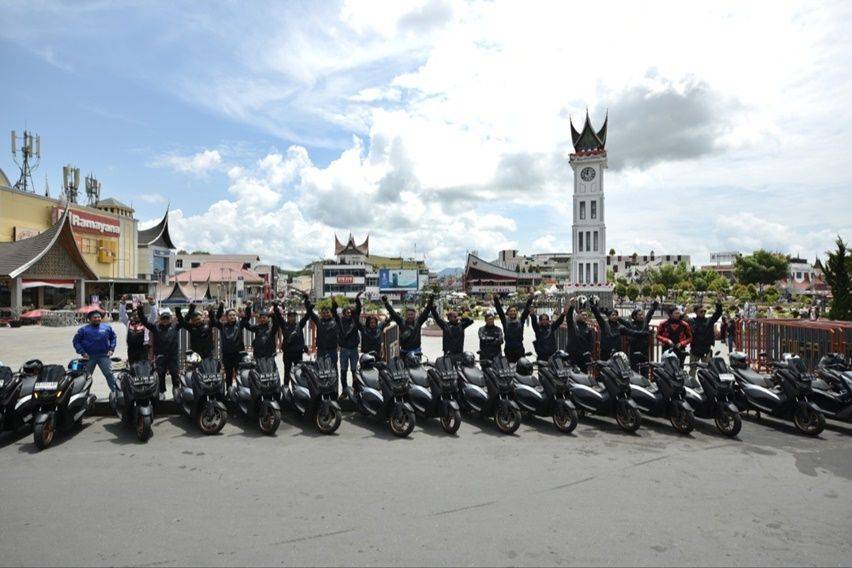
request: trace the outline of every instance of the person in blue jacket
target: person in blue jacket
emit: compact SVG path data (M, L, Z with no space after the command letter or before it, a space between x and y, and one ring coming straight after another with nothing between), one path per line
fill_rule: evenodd
M78 330L74 337L73 342L74 349L82 358L87 359L86 372L93 373L95 366L99 367L104 375L111 391L115 391L117 387L111 368L112 363L110 358L116 348L116 335L114 331L109 325L102 323L102 314L98 311L93 311L88 314L89 323Z

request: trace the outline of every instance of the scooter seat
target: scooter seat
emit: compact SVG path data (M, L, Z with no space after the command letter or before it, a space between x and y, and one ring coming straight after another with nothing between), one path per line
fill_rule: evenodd
M0 366L0 379L5 385L5 382L11 379L13 375L12 370L8 367L4 366Z
M360 370L360 375L363 382L366 387L378 390L380 389L379 371L375 368L363 368L363 366Z
M770 377L770 376L759 373L749 368L737 369L737 375L748 382L755 385L767 388L772 388L774 385Z
M429 388L429 383L427 374L425 369L422 366L409 368L409 374L410 374L412 383L425 388Z
M578 384L594 388L598 384L589 374L585 373L573 372L573 370L570 374L570 380L575 383Z
M533 374L529 375L524 375L517 372L515 377L518 382L519 383L533 388L537 388L541 386L541 383L537 376Z
M481 370L475 367L462 367L462 373L466 381L473 385L483 388L486 388L486 382L483 374Z
M647 389L652 385L650 381L646 375L631 371L630 383L639 386L643 387Z

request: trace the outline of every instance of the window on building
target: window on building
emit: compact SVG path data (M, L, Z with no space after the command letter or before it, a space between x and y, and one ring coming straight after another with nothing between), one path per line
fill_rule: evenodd
M582 220L586 218L586 203L585 201L581 201L580 203L579 218Z
M176 259L175 264L176 268L183 268L183 259Z
M599 246L598 231L594 231L594 244L593 249L596 253L599 249Z
M618 265L614 265L616 266L613 266L612 271L613 269L613 273L617 273L618 271Z
M579 232L578 233L578 237L579 241L578 252L582 252L583 250L583 232L581 231Z
M191 268L198 268L202 264L199 262L191 262Z
M583 278L584 272L583 267L584 269L584 264L582 263L578 263L578 283L582 284L583 283Z
M586 249L584 249L588 252L591 251L591 236L590 231L586 231Z
M586 263L586 283L591 283L592 279L592 266L591 268L592 263L588 262L590 263Z
M597 204L596 200L592 200L590 203L590 218L592 219L596 219L597 217Z
M598 284L599 282L599 278L598 263L594 263L593 268L593 280L594 284Z

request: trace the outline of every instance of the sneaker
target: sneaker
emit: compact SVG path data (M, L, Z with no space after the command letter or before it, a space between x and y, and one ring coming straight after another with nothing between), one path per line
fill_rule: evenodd
M348 395L347 391L345 391L340 394L338 399L340 402L348 400Z

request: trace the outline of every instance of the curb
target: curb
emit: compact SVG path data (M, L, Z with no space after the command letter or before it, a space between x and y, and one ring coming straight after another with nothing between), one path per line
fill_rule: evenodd
M155 411L155 415L165 416L178 415L182 414L182 412L173 400L165 400L156 402ZM93 407L88 413L88 415L101 417L116 416L109 403L108 399L98 399L95 403ZM354 404L348 400L340 401L341 409L345 412L355 412ZM283 405L283 410L286 412L290 410L289 406Z

